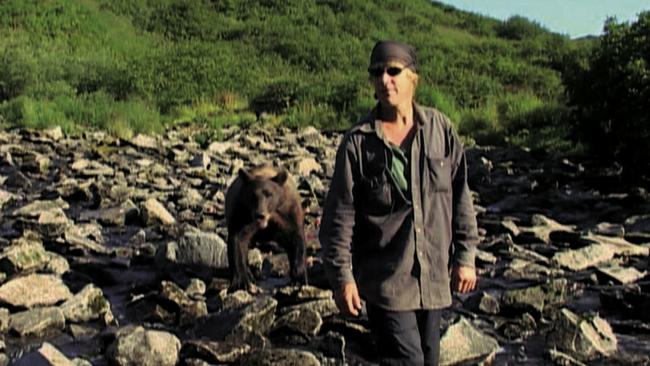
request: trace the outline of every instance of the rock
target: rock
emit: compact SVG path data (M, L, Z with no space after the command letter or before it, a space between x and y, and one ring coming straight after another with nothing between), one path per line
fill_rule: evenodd
M569 355L554 349L549 349L549 358L553 361L554 365L567 366L587 366L586 364L574 358Z
M592 234L591 233L583 237L584 241L591 244L595 243L598 244L608 245L615 255L632 256L646 256L650 255L650 249L642 246L633 244L624 239Z
M322 353L326 356L338 360L345 361L345 354L346 342L344 336L336 332L330 331L323 335L324 336L316 337L312 342L312 346Z
M473 359L490 354L498 350L499 346L498 342L493 338L482 333L471 325L471 323L462 316L459 321L448 327L441 338L440 345L440 358L439 362L441 366L448 365L453 365L465 361Z
M322 172L322 168L315 158L311 157L302 157L297 159L290 163L290 168L291 172L299 176L307 177L313 173L318 173Z
M625 233L625 229L623 225L604 222L602 222L593 227L589 231L595 234L607 236L618 237L624 237Z
M229 150L234 146L234 142L222 142L216 141L218 142L213 142L208 146L207 151L212 153L223 154L227 152Z
M298 365L303 366L320 366L321 364L313 354L309 352L291 349L272 348L274 349L268 349L253 351L245 359L242 364L250 366L294 366Z
M559 313L559 319L554 323L554 327L549 333L547 337L547 341L550 347L555 347L566 352L576 357L581 360L591 360L601 356L612 356L617 350L617 339L609 324L604 320L597 316L586 318L576 314L565 308Z
M65 318L62 311L58 308L54 307L42 307L12 314L10 317L9 325L11 330L15 332L21 337L40 337L53 330L62 330L65 326Z
M33 185L31 180L26 175L19 171L14 171L9 174L3 182L3 186L26 190L31 189Z
M58 141L64 138L64 135L61 127L60 126L56 126L51 128L45 129L41 131L44 136L49 139L53 141Z
M320 331L323 321L319 313L311 309L305 308L307 309L297 309L286 313L276 319L270 331L282 331L289 330L287 331L298 333L305 336L313 337Z
M338 307L336 305L334 299L330 298L329 299L325 299L310 301L291 306L287 306L280 309L280 315L284 314L298 310L309 309L319 314L323 318L339 313Z
M0 333L6 333L9 328L10 324L10 314L8 309L4 308L0 308Z
M121 227L128 223L135 223L140 214L138 208L129 200L118 207L113 207L95 210L88 210L81 213L79 217L79 221L82 222L96 221L103 225Z
M251 303L254 301L254 297L247 291L243 290L238 290L229 294L226 289L219 294L222 310L237 308Z
M102 254L108 254L112 253L112 250L97 242L89 238L90 234L86 232L90 227L84 227L77 225L68 227L64 233L64 237L65 243L74 248L80 249L84 251L89 251L93 253Z
M517 311L526 312L531 312L538 315L542 313L546 305L559 304L566 302L569 296L570 290L567 279L557 279L542 285L510 290L505 291L502 296L502 305L507 308Z
M0 268L9 275L12 275L20 273L25 274L49 268L55 270L57 274L65 273L69 268L67 260L57 254L46 251L41 241L36 238L23 237L13 241L11 246L4 249L0 255ZM58 265L58 267L53 266Z
M0 189L0 210L2 210L5 206L14 202L18 200L19 196L7 191Z
M531 219L533 226L526 228L520 228L520 234L516 236L517 242L521 243L523 242L527 243L540 242L549 244L551 242L550 235L554 232L566 232L573 233L576 227L561 224L540 214L534 214Z
M76 366L78 365L68 358L55 347L49 343L45 342L42 346L35 351L29 353L20 358L14 365L17 366Z
M128 142L134 146L143 149L147 149L156 150L158 147L158 143L155 138L147 135L142 134L138 134L132 138Z
M175 219L160 202L153 198L150 198L143 203L141 210L142 219L145 224L149 226L150 225L162 224L163 225L172 225L176 223Z
M476 258L477 262L482 263L490 264L494 264L499 260L496 256L491 253L478 249L476 251Z
M20 217L35 218L39 217L41 213L52 210L59 209L69 209L69 204L60 198L59 198L55 200L38 200L24 206L13 211L11 215L14 217Z
M183 354L186 354L190 357L197 357L206 360L211 363L221 364L228 363L236 363L245 355L250 352L251 348L249 344L237 344L226 342L221 342L202 340L193 340L186 342L183 346Z
M211 160L208 154L204 153L200 153L196 155L195 155L189 163L190 166L204 169L208 169L211 163Z
M499 301L495 297L488 293L484 292L480 292L471 296L463 303L464 307L474 312L481 312L487 314L498 314L500 310Z
M172 282L168 281L163 281L161 284L162 289L160 295L161 298L173 303L178 308L179 316L179 322L181 326L193 323L199 318L206 316L208 313L205 301L191 299L179 286Z
M97 161L84 159L81 159L76 161L71 165L71 169L79 175L86 177L105 176L113 176L115 173L114 169Z
M93 284L88 284L78 293L61 305L60 307L65 317L68 322L85 322L98 319L103 319L106 325L113 322L114 318L112 313L110 304L103 294L102 290Z
M528 280L537 281L544 280L550 277L552 278L559 277L564 275L564 271L560 269L546 267L546 266L539 264L516 258L507 264L507 268L503 273L503 277L510 280Z
M177 337L170 333L162 331L152 330L145 330L142 326L124 328L119 331L116 339L107 350L107 356L116 366L174 366L178 362L181 343Z
M638 233L636 232L650 234L650 215L641 215L639 216L633 216L626 219L624 223L626 233Z
M186 231L180 239L176 242L170 242L163 246L157 256L161 261L175 264L193 266L203 266L212 269L224 269L228 268L227 248L225 241L217 234L205 232L194 229Z
M647 272L645 271L641 272L633 267L629 267L625 268L618 265L608 265L608 266L597 267L598 272L604 275L608 278L612 279L621 284L627 284L635 282L642 278L646 276Z
M271 297L265 296L256 298L251 302L241 306L225 308L217 314L212 314L201 321L197 326L195 330L197 335L209 337L216 340L230 340L235 341L246 340L251 333L256 332L263 334L267 332L271 327L275 319L275 313L277 305L277 301Z
M196 299L203 296L205 294L206 290L206 283L201 280L193 277L185 290L185 293L191 298Z
M534 317L529 313L523 313L520 317L510 320L506 321L499 329L506 338L513 341L517 340L521 340L528 337L533 335L537 329L537 323Z
M555 264L575 271L582 270L587 268L609 260L614 257L614 252L609 245L593 244L586 247L574 250L569 250L556 253L552 259Z
M9 281L0 286L0 301L9 304L13 306L31 308L37 306L42 306L53 305L63 300L67 300L73 296L70 291L60 278L52 275L35 274L16 278Z

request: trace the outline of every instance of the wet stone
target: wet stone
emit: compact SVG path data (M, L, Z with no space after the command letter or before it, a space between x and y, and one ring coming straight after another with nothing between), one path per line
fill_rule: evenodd
M461 317L459 321L448 327L441 337L440 346L440 365L453 365L465 361L470 360L494 353L499 347L498 342L493 338L484 334L478 330L466 319Z
M114 365L121 366L139 365L146 366L174 366L178 362L181 343L177 337L170 333L156 330L145 330L145 328L139 326L121 329L117 334L117 338L107 350L108 357Z
M42 336L54 330L62 330L65 326L65 318L62 311L56 307L42 307L12 314L10 317L10 329L16 333L21 337L37 337Z
M251 348L249 344L243 343L238 344L227 342L222 342L203 340L193 340L186 342L183 346L182 353L190 357L194 357L202 359L212 363L222 364L225 363L233 363L237 362L245 355L250 352Z
M559 318L554 324L554 328L549 334L547 338L549 346L558 348L581 360L590 360L600 356L612 356L617 350L617 339L609 324L603 319L597 316L583 317L565 308L561 310Z
M53 275L37 274L30 275L16 278L9 281L0 286L0 301L9 304L13 306L31 308L36 306L53 305L61 301L69 299L73 296L70 291L60 278Z

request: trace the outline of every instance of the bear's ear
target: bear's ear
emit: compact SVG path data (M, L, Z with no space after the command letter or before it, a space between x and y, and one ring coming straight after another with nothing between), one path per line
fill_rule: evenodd
M240 168L239 172L238 173L239 177L245 182L249 182L249 181L253 180L253 175L251 174L243 168Z
M288 177L288 175L287 171L283 169L279 169L277 175L271 179L274 181L274 182L281 186L285 183Z

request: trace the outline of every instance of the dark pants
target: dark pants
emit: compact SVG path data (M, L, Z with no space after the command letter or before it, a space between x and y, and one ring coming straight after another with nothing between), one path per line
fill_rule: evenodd
M442 310L389 311L366 304L372 334L376 341L377 353L381 365L424 365L431 366L438 365L440 336L440 322Z

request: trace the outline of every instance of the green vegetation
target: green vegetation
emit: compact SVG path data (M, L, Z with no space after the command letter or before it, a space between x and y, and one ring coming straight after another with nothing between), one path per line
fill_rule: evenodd
M88 127L102 128L124 138L139 132L161 132L166 124L180 122L198 123L217 129L232 124L255 124L261 114L265 120L293 127L312 125L326 130L346 128L375 103L365 72L369 50L378 39L397 39L416 46L420 62L420 83L417 99L421 104L436 106L451 117L463 133L482 143L511 143L552 150L572 148L568 106L561 73L585 66L593 42L572 41L564 36L551 33L535 23L517 16L502 22L425 0L219 0L7 0L0 2L0 125L41 127L59 124L70 134ZM580 103L572 93L574 105Z
M606 23L604 34L591 54L587 57L577 58L570 64L564 76L569 97L569 103L575 110L575 129L578 139L586 145L591 153L601 158L618 160L624 168L624 174L631 178L650 172L650 11L640 14L636 22L631 24L618 23L611 19Z

